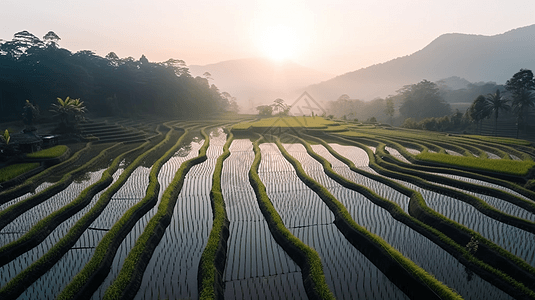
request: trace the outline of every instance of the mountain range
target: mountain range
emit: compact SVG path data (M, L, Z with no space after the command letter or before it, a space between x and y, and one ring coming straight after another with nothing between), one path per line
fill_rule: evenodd
M205 72L210 72L214 82L222 91L226 91L237 98L244 111L262 103L269 103L277 98L294 97L306 91L320 102L334 100L344 93L355 99L370 100L377 97L385 97L393 94L404 85L416 83L424 79L435 81L455 76L471 82L494 82L502 84L522 68L535 70L535 24L492 36L454 33L443 34L422 49L412 54L334 77L289 61L275 63L267 59L256 58L227 61L203 66L190 66L190 72L195 76L201 75Z
M317 98L329 100L334 100L343 94L347 94L352 98L368 100L378 97L384 97L394 93L404 85L416 83L424 79L431 81L436 81L453 76L457 76L472 82L490 81L503 84L522 68L535 70L535 25L531 25L506 32L506 33L490 36L453 33L441 35L424 48L410 55L394 59L384 63L374 65L338 76L329 80L307 87L307 91Z
M294 62L288 61L275 62L271 60L262 58L249 58L245 59L231 60L202 66L196 65L189 66L190 72L193 76L203 76L204 72L209 72L213 83L219 88L221 92L226 91L236 98L241 107L241 112L253 112L255 106L267 103L271 103L278 98L288 99L299 96L297 91L304 90L307 85L334 77L333 75L320 72L316 70L302 66Z

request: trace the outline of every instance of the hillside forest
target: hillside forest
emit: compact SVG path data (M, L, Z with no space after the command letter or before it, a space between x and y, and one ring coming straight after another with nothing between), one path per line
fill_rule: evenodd
M184 61L171 58L164 62L151 62L143 55L137 61L134 57L119 58L113 51L102 57L89 50L83 50L74 53L59 46L60 37L51 31L41 39L27 31L22 31L15 34L11 41L0 41L0 119L4 121L20 119L27 99L46 115L51 105L59 98L71 97L83 100L89 112L96 116L122 115L129 116L141 113L147 113L178 117L195 117L221 111L237 111L238 107L229 94L218 89L214 84L210 84L210 75L192 77Z

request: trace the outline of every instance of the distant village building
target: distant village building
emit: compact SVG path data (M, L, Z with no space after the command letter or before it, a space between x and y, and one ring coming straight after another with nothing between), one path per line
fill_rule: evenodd
M38 135L37 135L35 131L26 131L24 132L12 134L10 142L14 147L19 149L22 153L32 153L41 150L43 143L43 139Z

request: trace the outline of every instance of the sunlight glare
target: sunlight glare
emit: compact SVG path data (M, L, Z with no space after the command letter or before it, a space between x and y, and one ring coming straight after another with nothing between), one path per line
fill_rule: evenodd
M285 26L280 25L267 28L260 38L260 44L262 52L267 56L275 61L279 61L292 58L295 54L296 47L298 43L297 37L296 36L292 29Z

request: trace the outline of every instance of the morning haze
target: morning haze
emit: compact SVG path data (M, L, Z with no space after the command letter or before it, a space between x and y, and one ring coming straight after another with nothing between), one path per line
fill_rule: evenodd
M535 300L535 126L535 0L346 1L342 0L115 1L3 0L0 4L0 257L0 299L431 299L530 299Z

